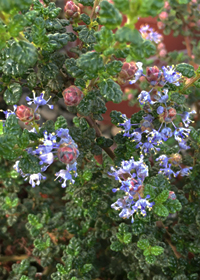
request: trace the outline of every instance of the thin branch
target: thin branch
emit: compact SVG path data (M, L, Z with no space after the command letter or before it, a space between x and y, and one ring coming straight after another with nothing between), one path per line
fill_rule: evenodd
M95 119L94 121L91 117L83 116L86 120L88 123L90 127L94 128L96 132L96 136L99 137L103 136L102 135L102 134L95 121ZM102 148L108 155L113 161L115 157L115 155L111 148L105 147L107 148Z
M166 241L169 245L173 251L177 259L182 258L184 258L184 256L179 253L174 245L172 244L171 239L171 235L166 229L165 239ZM162 221L157 221L156 224L157 227L159 228L163 228L167 229L166 228L163 223Z

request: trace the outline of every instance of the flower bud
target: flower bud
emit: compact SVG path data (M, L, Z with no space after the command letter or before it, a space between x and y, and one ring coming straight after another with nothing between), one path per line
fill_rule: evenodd
M146 131L146 130L150 132L152 131L154 127L153 126L153 125L150 121L146 120L145 120L141 122L141 128L142 132Z
M77 106L79 104L83 97L83 94L81 90L77 87L73 85L71 86L70 87L65 89L62 94L64 99L65 104L68 106Z
M159 16L160 20L164 21L165 20L168 18L168 13L164 11L160 13Z
M129 63L125 62L125 64L124 62L121 70L119 74L118 75L118 83L122 85L123 84L125 84L128 80L133 79L135 74L137 70L137 67L135 63L133 62Z
M34 118L34 113L33 109L24 105L21 105L17 107L16 111L16 115L19 119L20 120L24 122L28 122L27 123L33 120Z
M154 67L147 67L146 70L146 80L153 86L157 85L159 83L163 76L162 73L157 66L152 66Z
M165 108L163 113L159 115L159 118L160 122L171 123L176 117L176 110L173 108L168 109L168 110Z
M179 165L182 161L182 156L180 154L176 153L174 155L173 153L170 157L169 162L174 166L179 166Z
M66 18L78 18L80 16L80 12L81 12L79 7L72 1L68 1L65 6L64 9L65 14Z
M157 22L158 29L162 29L161 30L165 28L165 23L161 22Z
M57 153L59 161L63 162L65 164L71 164L75 162L79 154L79 152L75 143L70 142L69 144L65 143L62 143L58 149Z
M167 51L164 49L162 49L159 53L160 58L161 57L165 57L167 55Z

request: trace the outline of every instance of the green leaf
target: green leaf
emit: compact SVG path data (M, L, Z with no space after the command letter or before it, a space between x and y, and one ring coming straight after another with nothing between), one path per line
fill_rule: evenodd
M100 138L99 136L96 140L97 144L102 148L109 147L113 145L113 140L109 139L110 138L106 138L102 136Z
M19 144L18 144L20 148L24 148L23 149L27 147L29 143L29 133L27 129L24 129L22 134L19 139Z
M77 66L85 72L89 79L92 79L98 76L98 72L103 71L105 67L104 66L103 60L101 56L98 53L94 52L87 52L86 54L82 54L77 60Z
M42 251L49 247L50 247L50 242L51 244L50 239L51 241L50 237L48 238L47 238L45 242L39 239L35 239L34 242L34 246L40 251Z
M137 244L138 247L143 250L147 249L150 245L149 241L146 239L142 239L138 241Z
M168 199L169 195L169 191L167 190L163 190L162 193L161 193L157 196L155 200L160 203L162 203L166 201Z
M120 61L117 61L115 60L105 65L106 66L106 70L108 74L112 76L116 75L120 72L123 65L124 64Z
M57 271L62 275L69 273L68 272L62 264L58 263L57 262L56 267Z
M91 170L87 170L85 171L84 171L83 175L83 179L86 181L90 181L93 175L92 171Z
M106 28L110 29L114 29L120 25L122 21L122 17L120 13L112 4L107 1L102 1L100 4L100 9L99 13L100 17L100 24L105 26Z
M99 85L101 95L107 99L107 101L113 101L115 103L120 103L122 101L122 97L123 93L121 90L120 86L111 79L107 79L107 80L100 82Z
M90 17L86 14L82 13L80 16L80 19L87 25L89 25L91 21L90 22Z
M145 261L150 264L154 264L156 260L155 256L151 255L145 257Z
M136 45L141 45L143 41L141 35L138 30L135 29L133 30L126 26L123 27L119 29L118 29L115 35L116 37L116 41L119 41L121 43L128 42L134 44L134 48L135 46Z
M92 264L83 264L85 265L81 268L81 272L84 274L87 273L92 270L93 266Z
M169 213L176 213L176 212L181 210L182 209L182 205L181 204L177 199L173 200L172 199L168 199L165 203L165 207L168 209Z
M117 9L121 12L126 14L127 13L130 11L129 2L129 0L122 0L124 1L118 0L114 0L114 4Z
M122 250L123 248L123 244L119 241L113 241L115 242L111 243L110 248L112 251L118 252Z
M13 105L17 103L18 102L20 98L22 93L22 89L21 85L19 85L18 83L14 83L10 85L9 88L8 87L4 93L4 98L5 102L9 105Z
M185 96L177 92L173 92L170 97L171 101L177 102L176 103L181 105L184 104L186 99Z
M159 216L167 217L169 215L169 211L168 210L164 205L160 204L155 204L153 207L154 212Z
M148 184L145 185L144 194L145 198L147 195L150 195L150 199L154 199L156 195L155 196L155 191L153 187L154 186L152 186Z
M151 247L151 251L152 255L158 256L159 255L163 253L164 252L164 248L163 248L159 246L153 246L155 247Z
M144 256L149 256L151 253L151 247L150 247L146 249L145 249L143 253Z
M39 229L43 227L43 225L39 222L38 217L32 214L29 214L28 217L28 222L37 229Z
M132 238L132 234L130 233L126 233L125 235L124 233L123 241L126 245L127 244L131 243Z
M65 119L62 115L58 117L55 123L55 130L57 130L61 128L66 129L68 127L66 119Z
M93 8L94 0L78 0L78 2L85 6L92 6Z
M113 45L114 41L114 35L112 31L108 29L104 26L99 30L101 31L95 32L95 36L97 41L97 44L95 44L94 48L97 52L101 52L109 48Z
M188 78L190 78L194 76L195 76L195 74L194 67L192 65L185 63L180 63L182 64L178 64L176 67L176 71L181 73L184 76Z
M32 0L14 0L16 1L10 0L1 0L1 11L3 11L7 13L11 12L10 11L15 9L17 14L17 11L19 11L29 8L32 3Z
M21 276L20 280L31 280L28 276L22 275L24 276Z
M39 165L39 159L33 155L29 154L27 154L27 155L20 159L19 164L19 168L22 169L23 173L28 174L35 174L41 172L41 169Z
M81 247L80 240L76 239L78 238L72 237L70 240L70 242L68 246L67 247L66 252L70 255L75 256L79 255L80 251L81 251Z
M75 58L69 58L71 59L67 59L65 62L65 65L68 73L74 77L74 78L83 77L84 75L84 71L80 69L77 65L77 60L73 59Z
M85 43L86 44L92 44L96 42L96 39L94 33L95 33L94 29L89 29L86 27L84 27L79 33L79 39Z
M0 135L3 134L3 122L4 121L0 120Z

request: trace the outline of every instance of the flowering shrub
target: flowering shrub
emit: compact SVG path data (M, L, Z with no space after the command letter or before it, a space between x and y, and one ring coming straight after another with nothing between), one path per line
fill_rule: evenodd
M49 0L2 0L0 7L0 91L2 98L2 119L0 123L0 159L1 163L0 178L1 189L0 196L1 249L0 256L0 279L25 280L37 279L70 280L136 280L198 280L200 273L200 212L199 207L200 151L199 106L200 70L198 63L200 58L198 32L200 5L199 1L180 0L164 2L159 0L139 1L127 0L123 1L89 0L67 1L61 9ZM116 110L110 113L111 122L121 130L109 139L103 135L99 126L107 109L105 104L109 101L119 103L126 98L125 91L135 86L131 97L141 110L129 116ZM158 27L168 34L173 30L175 36L181 33L184 37L187 52L167 52L161 34L148 25L144 25L137 31L135 27L138 17L158 17ZM51 120L42 123L41 108L47 105L51 114L60 102L66 105L66 110L73 115L73 126L60 114L55 121ZM26 102L22 101L22 92Z

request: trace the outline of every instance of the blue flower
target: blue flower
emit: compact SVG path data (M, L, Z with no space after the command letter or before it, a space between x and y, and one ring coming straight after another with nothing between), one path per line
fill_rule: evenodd
M181 170L176 173L176 176L180 174L182 176L189 176L190 172L190 170L194 169L191 167L185 167L187 168L182 168Z
M163 92L159 92L158 90L156 97L155 95L155 99L160 103L164 103L165 105L169 97L168 96L168 89L163 89Z
M163 113L164 111L164 107L163 106L159 106L157 109L157 112L159 115Z
M69 172L73 172L75 177L77 176L76 169L77 171L77 166L76 168L77 163L75 162L76 163L66 165L66 170L63 169L56 173L55 176L57 176L55 180L59 178L60 177L59 181L61 182L63 179L63 182L61 186L64 188L66 187L66 181L68 180L72 182L70 183L74 183L75 181L72 177L71 173Z
M163 128L161 132L161 136L164 141L167 141L171 136L172 138L173 133L171 129L172 128L166 127L164 128Z
M50 99L51 97L47 100L44 99L44 92L41 93L39 97L35 97L35 91L33 91L33 98L29 98L27 95L26 100L27 102L28 100L27 104L30 105L33 103L36 105L37 105L35 111L37 110L39 106L43 106L46 105L51 109L53 109L54 106L52 105L47 104L47 103Z
M133 141L140 142L142 138L142 133L138 132L139 131L134 131L134 132L130 134L130 137L134 139L131 141L135 142Z
M54 160L54 156L52 152L48 152L50 153L42 154L39 156L40 160L39 164L41 165L46 164L48 165L42 167L41 170L42 172L46 171L47 168L52 164Z
M13 105L13 111L12 111L9 109L5 111L1 110L0 111L2 111L5 115L6 120L10 115L14 114L15 116L15 112L17 108L17 105Z
M191 130L186 128L180 127L178 128L176 128L174 132L174 137L176 141L181 142L183 141L181 140L185 140L189 135L190 131Z
M196 111L194 110L190 112L184 112L180 115L185 126L188 127L189 127L190 122L194 122L191 120L190 119L190 115L192 114L196 114Z
M166 155L162 155L160 156L155 160L158 161L159 161L159 165L164 167L167 168L168 163L169 159Z
M182 74L178 72L176 72L174 66L166 66L168 67L163 66L162 68L164 77L167 82L175 84L176 86L180 86L180 83L178 81L182 78Z
M142 105L149 104L147 103L152 103L151 97L149 93L149 92L143 90L143 92L142 90L138 97L139 103Z
M28 175L27 173L27 176L29 176L29 182L32 186L33 187L40 185L40 181L43 180L44 180L47 178L40 173L36 173L38 174L32 174ZM25 180L27 179L26 177Z
M150 210L151 210L153 206L156 203L152 202L150 203L147 199L151 198L150 197L150 195L146 195L148 196L146 198L142 198L140 197L138 201L135 202L134 206L132 206L132 208L134 212L134 213L140 211L143 216L146 216L147 212L146 214L146 208Z
M169 166L165 166L165 167L160 169L159 173L161 173L165 175L168 179L171 179L172 174L175 178L176 177L176 173L171 169L171 164L167 165Z

